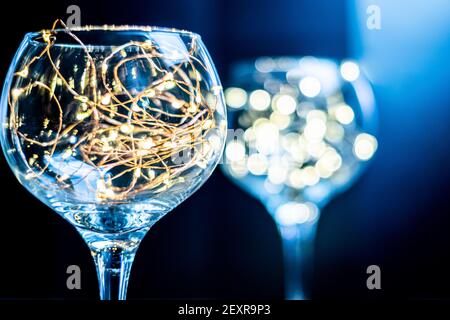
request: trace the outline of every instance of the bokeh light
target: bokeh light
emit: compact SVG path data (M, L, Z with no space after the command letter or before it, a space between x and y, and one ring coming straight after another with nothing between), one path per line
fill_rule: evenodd
M320 93L321 87L321 85L318 79L313 77L308 76L302 79L299 84L299 87L302 93L303 94L307 97L311 98L316 96Z
M346 61L341 64L340 69L341 74L344 79L348 81L354 81L358 78L360 74L360 70L358 64L352 61Z
M232 108L240 108L244 106L247 101L247 92L244 90L240 88L229 88L224 91L226 101L228 106Z
M250 95L249 102L252 109L259 111L263 111L267 109L270 105L271 99L270 95L267 91L263 90L254 90Z
M357 157L362 160L368 160L372 157L375 152L377 148L377 142L376 138L371 135L364 133L362 133L357 136L354 143L354 152Z

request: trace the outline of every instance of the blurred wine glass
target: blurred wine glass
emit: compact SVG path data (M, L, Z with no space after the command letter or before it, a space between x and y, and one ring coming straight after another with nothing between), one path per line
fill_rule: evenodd
M235 64L232 70L231 86L226 89L225 94L229 117L229 135L226 143L223 170L229 178L244 190L262 202L274 219L282 238L285 270L285 295L287 299L306 299L302 282L302 272L310 257L320 210L338 193L348 188L362 172L377 149L377 141L375 137L377 121L374 97L370 84L364 76L357 62L350 60L340 62L316 57L262 57L255 60Z
M187 31L149 27L112 26L69 28L61 27L27 34L15 56L6 78L1 101L1 141L5 156L16 177L26 189L76 227L90 248L97 268L101 299L125 299L131 265L140 242L151 226L194 192L207 180L221 157L226 134L226 114L221 85L212 61L199 35Z

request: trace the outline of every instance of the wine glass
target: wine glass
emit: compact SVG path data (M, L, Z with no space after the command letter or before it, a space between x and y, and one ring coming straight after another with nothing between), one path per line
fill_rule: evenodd
M346 60L339 64L334 60L311 57L296 58L291 57L262 57L254 61L238 63L232 70L232 86L225 90L225 97L229 112L229 131L233 133L228 136L225 149L225 160L222 169L233 182L263 203L275 221L282 239L285 271L285 295L287 299L302 299L306 297L301 280L305 265L310 259L315 232L320 210L333 196L349 187L361 173L377 149L377 141L375 137L376 121L375 103L371 87L355 61Z
M199 188L208 178L221 157L226 134L226 112L221 85L212 61L199 35L186 31L154 27L112 26L65 28L54 28L27 34L16 53L6 78L1 101L1 142L6 158L16 177L26 189L76 227L90 249L97 269L101 299L125 299L131 266L138 246L150 227Z

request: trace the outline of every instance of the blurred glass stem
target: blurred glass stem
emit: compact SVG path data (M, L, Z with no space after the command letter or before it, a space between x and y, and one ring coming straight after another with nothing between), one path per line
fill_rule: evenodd
M277 226L281 236L284 260L285 296L286 300L302 300L309 299L304 290L304 285L303 281L306 267L312 259L313 248L318 218L313 221L300 224L284 225L277 222Z

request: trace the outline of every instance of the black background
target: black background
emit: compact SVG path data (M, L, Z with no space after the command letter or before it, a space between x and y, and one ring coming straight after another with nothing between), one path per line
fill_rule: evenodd
M445 39L437 54L446 63L439 68L426 61L416 65L418 73L399 74L399 80L394 86L374 81L380 113L379 150L368 171L349 191L334 199L322 213L316 242L315 273L307 280L307 287L314 299L341 298L371 299L396 298L450 298L449 260L450 254L449 141L449 62L444 57L448 52L449 29L433 34L432 23L423 26L431 35ZM229 67L234 60L265 55L320 55L341 58L352 55L357 37L351 30L349 7L353 1L244 0L98 1L45 1L10 1L1 14L0 79L4 78L14 53L26 32L49 28L56 18L67 19L66 9L69 4L80 5L82 24L141 24L174 27L195 31L201 35L211 54L224 84L228 83ZM283 282L281 244L274 224L262 205L229 182L220 171L216 172L199 191L156 224L145 238L139 250L133 267L128 294L128 299L165 298L254 298L283 299ZM73 227L42 204L19 185L2 156L0 162L1 199L0 220L0 298L67 298L96 299L98 295L95 271L88 249ZM372 264L380 265L382 272L382 291L369 291L366 287L366 267ZM66 287L66 267L72 264L80 265L82 272L82 290L69 291ZM413 31L401 27L390 29L388 20L386 30L379 31L381 35L410 39L414 43ZM415 2L407 2L406 7L386 8L388 13L404 15ZM425 91L419 71L424 71L426 83L439 83L434 90ZM389 59L389 49L382 58Z

